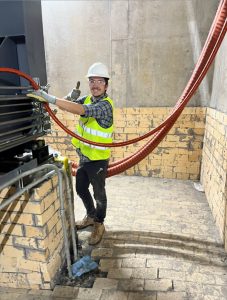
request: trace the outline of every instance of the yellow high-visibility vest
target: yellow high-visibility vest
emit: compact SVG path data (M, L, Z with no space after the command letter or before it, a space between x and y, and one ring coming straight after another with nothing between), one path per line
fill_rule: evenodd
M91 117L81 117L79 118L79 122L76 128L76 134L90 141L104 143L112 143L113 124L108 128L104 128L99 125L95 118ZM111 150L107 147L91 145L87 143L80 141L73 137L71 141L73 146L80 149L81 153L85 156L92 160L104 160L110 157ZM108 97L107 97L100 101L108 101L111 105L113 109L113 101ZM89 96L85 99L84 104L91 104L91 96Z

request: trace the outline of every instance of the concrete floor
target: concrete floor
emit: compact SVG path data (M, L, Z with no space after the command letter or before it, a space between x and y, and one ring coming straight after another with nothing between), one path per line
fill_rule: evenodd
M79 232L79 237L83 242L84 252L89 251L94 258L100 259L100 270L108 272L107 278L96 278L92 289L87 289L58 286L55 290L40 294L33 291L19 291L8 289L0 289L0 299L34 300L43 299L62 299L133 300L147 300L208 299L216 300L227 299L227 256L224 250L220 237L204 194L195 189L193 182L189 181L123 176L115 176L107 180L108 208L105 225L106 232L101 243L95 247L88 248L86 242L92 228ZM81 202L76 196L75 205L75 211L76 219L83 217L85 212Z

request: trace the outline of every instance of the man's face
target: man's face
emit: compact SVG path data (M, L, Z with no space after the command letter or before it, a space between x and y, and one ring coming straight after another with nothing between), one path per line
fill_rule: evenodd
M107 89L107 85L104 78L100 77L89 77L89 85L91 93L94 97L98 97L102 95Z

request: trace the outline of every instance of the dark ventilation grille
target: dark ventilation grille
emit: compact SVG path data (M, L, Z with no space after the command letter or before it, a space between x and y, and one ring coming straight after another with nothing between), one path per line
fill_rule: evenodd
M44 135L50 127L49 117L41 104L33 101L24 95L0 95L0 152L4 151L17 146L33 140L39 137Z

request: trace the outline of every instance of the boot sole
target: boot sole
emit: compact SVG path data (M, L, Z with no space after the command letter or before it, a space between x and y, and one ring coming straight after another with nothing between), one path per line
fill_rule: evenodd
M86 228L90 226L94 226L94 224L87 224L89 225L79 226L81 225L76 225L77 230Z

